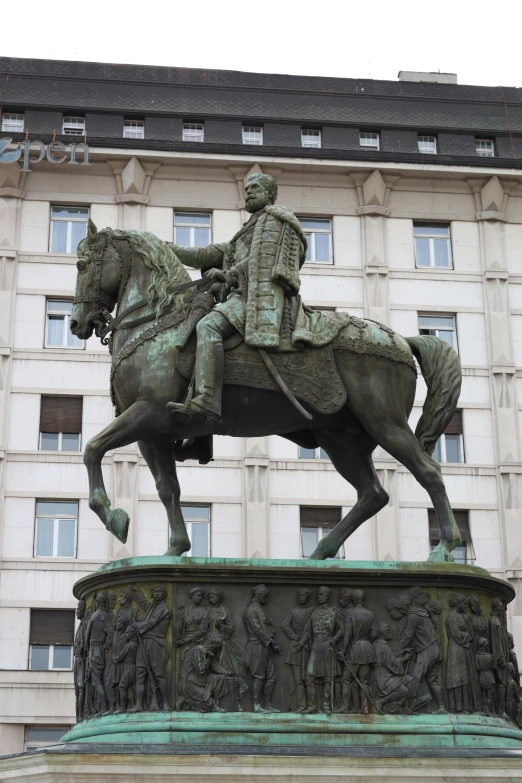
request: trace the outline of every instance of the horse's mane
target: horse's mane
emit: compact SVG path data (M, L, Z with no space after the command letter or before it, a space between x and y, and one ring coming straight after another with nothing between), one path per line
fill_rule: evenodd
M151 306L155 305L156 316L160 317L167 309L171 310L176 304L176 300L179 294L167 292L169 288L175 285L189 282L191 278L169 243L158 238L155 234L145 231L114 229L102 229L98 235L106 233L117 238L126 239L131 243L132 248L151 272L149 286L147 292L148 301Z

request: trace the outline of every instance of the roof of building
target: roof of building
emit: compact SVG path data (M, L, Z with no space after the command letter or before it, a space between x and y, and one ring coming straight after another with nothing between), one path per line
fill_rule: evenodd
M209 122L205 132L205 145L239 146L239 154L249 152L242 147L241 123L265 124L265 136L259 154L290 154L332 156L377 156L376 151L360 150L358 130L378 130L382 133L381 154L421 158L417 146L417 133L448 134L440 139L439 162L466 162L467 156L477 165L474 136L494 138L497 147L495 164L514 166L514 159L522 158L522 89L513 87L493 87L414 81L392 81L252 73L248 72L1 57L0 62L0 92L5 110L32 112L26 123L30 133L38 133L40 138L53 132L63 112L92 113L87 129L90 143L102 140L113 146L136 145L135 140L122 139L121 117L141 117L149 123L151 132L138 145L146 148L171 147L182 148L181 120ZM303 150L295 129L307 126L324 129L322 150ZM480 165L491 165L487 158L480 158Z

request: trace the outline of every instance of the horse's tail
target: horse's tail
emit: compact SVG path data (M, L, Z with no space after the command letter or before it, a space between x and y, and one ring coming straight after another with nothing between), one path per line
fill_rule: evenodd
M437 440L444 432L455 411L461 390L462 374L460 362L457 354L450 345L438 337L430 336L417 336L405 338L418 362L427 387L427 395L423 407L423 411L416 428L415 434L425 452L430 456L433 452Z

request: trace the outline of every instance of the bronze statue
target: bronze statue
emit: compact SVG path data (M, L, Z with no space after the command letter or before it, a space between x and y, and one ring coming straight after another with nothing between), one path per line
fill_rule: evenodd
M227 692L227 677L232 673L222 667L218 661L223 643L223 637L216 633L211 633L207 640L202 644L196 645L190 649L184 659L179 681L179 688L180 696L177 706L177 710L187 709L202 712L226 712L219 705L219 701Z
M165 668L169 655L166 643L167 632L171 622L172 614L166 602L167 590L163 585L154 585L151 591L152 601L147 601L141 592L136 592L136 598L144 612L143 619L133 623L131 627L135 630L138 641L138 649L136 659L136 704L129 712L140 712L147 708L146 697L147 687L150 693L150 700L148 704L148 709L160 708L166 711L170 710ZM158 693L160 697L161 707L158 706Z
M244 650L233 640L236 630L236 625L231 612L223 603L224 595L222 588L214 586L209 589L208 596L210 606L208 610L208 635L218 634L222 639L222 644L220 648L218 662L223 669L229 671L235 682L237 689L237 711L243 711L241 700L248 690L248 686L245 678L246 674L244 664Z
M73 665L76 706L76 719L77 723L83 720L85 693L86 653L86 623L85 619L86 609L86 604L84 600L80 600L77 605L76 616L79 621L79 624L75 634L73 650L74 654L74 661Z
M182 663L184 659L191 648L198 644L203 642L208 630L208 620L207 609L200 605L204 596L204 591L199 587L194 587L188 590L189 601L187 606L179 607L178 612L176 632L176 646L181 647L180 659Z
M351 595L353 606L345 616L344 639L342 657L345 663L345 668L343 674L343 689L350 689L355 712L368 713L368 695L370 670L375 658L372 642L377 634L373 613L364 607L364 592L359 589L353 589Z
M275 713L280 711L271 704L276 681L274 654L282 654L279 646L274 639L276 630L272 621L266 614L263 608L269 597L269 592L265 585L260 584L252 590L252 597L244 615L244 620L247 631L248 639L245 655L245 664L253 679L253 703L255 712L268 713ZM262 692L264 695L264 708L260 701Z
M490 652L488 640L484 637L480 637L477 641L477 652L475 657L479 683L482 699L482 711L484 715L488 716L494 713L494 701L495 679L493 672L494 665L493 658Z
M106 662L106 655L112 640L112 629L109 623L107 594L102 591L96 596L96 608L89 620L86 633L86 645L89 651L87 667L93 691L94 710L103 713L107 712L107 695L105 689L104 675Z
M101 463L106 452L136 441L152 472L170 524L170 555L181 555L191 548L184 524L175 461L193 457L209 461L213 432L235 436L279 434L306 448L322 447L332 458L338 472L356 488L358 500L344 519L319 542L312 559L333 558L348 536L386 505L389 499L374 470L372 454L378 444L409 469L430 496L441 527L441 541L428 558L434 562L452 561L451 550L461 541L438 465L429 456L455 411L462 381L458 356L446 342L434 336L401 337L386 326L341 313L326 313L304 306L299 296L299 270L304 260L306 242L297 219L290 210L274 205L278 187L272 177L253 174L246 183L246 206L253 216L229 243L189 249L171 245L146 232L106 229L98 232L91 220L86 237L78 246L76 295L70 321L72 333L85 340L95 331L112 349L111 394L119 416L85 446L85 460L89 477L89 504L109 531L125 543L130 519L123 509L112 509L103 482ZM415 436L407 423L415 398L416 356L429 389ZM182 260L212 276L191 282ZM208 295L222 282L216 308ZM206 296L204 306L190 291L195 287ZM193 341L188 336L197 328L195 371ZM166 406L173 402L176 415Z
M125 616L120 614L116 620L116 633L113 639L112 656L112 661L114 668L114 685L118 692L118 708L114 714L126 712L128 704L128 694L131 689L135 692L136 684L136 662L138 647L137 629Z
M334 678L341 672L335 647L344 634L340 616L336 609L327 605L330 597L330 588L321 585L317 592L318 605L311 613L301 640L294 648L298 652L310 643L310 652L306 669L306 687L308 706L304 713L313 713L322 707L322 711L327 714L332 712L334 708ZM322 701L317 699L317 687L322 685Z
M305 687L306 670L310 648L309 642L298 648L297 644L301 644L311 611L307 606L311 596L311 591L306 588L299 588L296 593L299 606L292 609L286 616L280 627L291 641L288 647L285 663L291 667L297 704L296 712L301 713L307 709L307 701Z
M446 627L448 642L446 666L446 687L448 703L448 710L452 712L472 712L474 708L474 693L473 688L477 662L472 659L472 631L465 611L466 605L466 597L460 594L453 594L448 601L452 611L446 619Z
M415 677L408 673L408 665L413 655L413 651L405 652L400 658L394 654L389 643L393 636L393 632L388 624L382 622L377 625L377 638L373 643L374 656L373 669L373 683L375 694L375 705L381 711L387 713L396 713L401 711L406 701L411 702L416 685Z
M491 647L494 664L494 670L497 686L498 712L501 717L506 717L507 713L506 697L508 682L508 668L510 647L506 629L504 623L504 606L500 598L494 598L491 603L491 614L490 625Z

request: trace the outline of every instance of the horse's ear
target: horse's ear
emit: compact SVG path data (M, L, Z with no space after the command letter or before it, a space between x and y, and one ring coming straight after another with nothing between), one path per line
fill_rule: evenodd
M96 226L93 221L89 217L88 223L88 227L87 238L88 244L89 244L95 240L97 235L97 230Z

